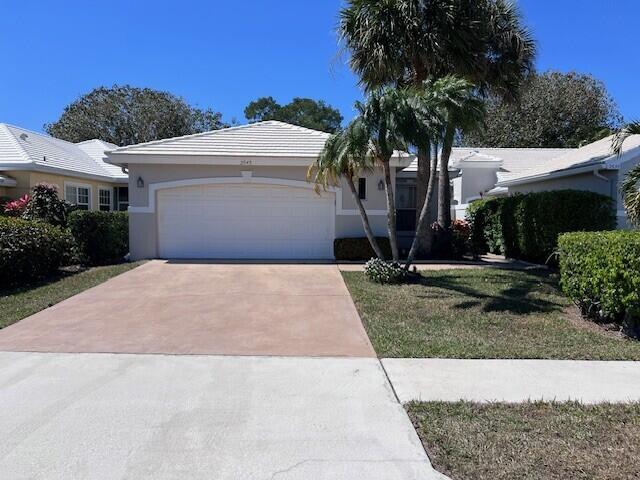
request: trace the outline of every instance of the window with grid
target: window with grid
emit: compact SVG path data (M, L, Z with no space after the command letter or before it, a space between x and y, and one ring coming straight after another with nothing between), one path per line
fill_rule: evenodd
M69 202L77 206L78 209L83 210L90 210L90 188L81 186L71 185L67 185L65 188L65 199Z
M102 187L99 191L99 211L111 211L112 207L111 194L111 189L102 189Z

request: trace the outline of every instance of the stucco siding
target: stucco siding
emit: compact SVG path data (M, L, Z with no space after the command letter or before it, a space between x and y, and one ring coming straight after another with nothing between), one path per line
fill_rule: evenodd
M509 193L525 193L555 190L571 189L591 191L615 198L615 193L617 186L617 176L615 171L601 171L600 173L608 179L606 180L597 177L592 173L587 173L571 176L558 178L545 181L534 182L521 185L509 186Z

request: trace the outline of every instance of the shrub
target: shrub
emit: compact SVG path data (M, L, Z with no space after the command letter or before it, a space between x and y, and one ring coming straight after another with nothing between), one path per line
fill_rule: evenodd
M585 316L598 320L625 323L627 327L635 324L636 334L640 318L640 232L617 231L613 232L588 232L568 233L560 236L559 245L561 284L564 291L579 307Z
M361 261L370 259L376 255L367 238L345 238L335 239L334 244L334 255L337 261ZM386 258L391 258L391 249L389 239L385 237L377 237L376 239Z
M405 280L407 276L407 271L399 264L395 262L388 262L377 258L373 258L365 264L364 271L368 279L376 283L385 284L390 284L399 283Z
M33 222L15 218L0 217L0 285L6 286L36 279L44 278L53 274L64 264L69 255L72 248L72 239L67 231L55 226L40 222Z
M58 186L45 183L39 183L33 187L31 197L22 215L23 218L29 220L38 220L49 223L53 225L66 226L67 222L67 217L73 208L71 204L59 198L58 193Z
M122 212L78 211L71 212L68 221L70 230L77 245L80 259L83 263L91 265L101 265L121 261L128 252L129 248L128 229L128 213Z
M564 232L609 230L615 228L615 219L611 198L594 193L585 191L562 190L558 191L541 192L491 199L474 203L470 209L472 251L476 254L491 252L511 257L543 263L556 251L558 235Z
M465 220L454 220L451 225L451 229L450 234L444 231L437 222L433 223L431 227L433 234L433 240L431 256L435 258L456 259L461 258L471 250L470 242L471 234L470 224Z
M3 210L6 215L12 217L21 217L23 214L30 200L29 195L25 195L20 198L16 200L10 201L5 202L3 206Z

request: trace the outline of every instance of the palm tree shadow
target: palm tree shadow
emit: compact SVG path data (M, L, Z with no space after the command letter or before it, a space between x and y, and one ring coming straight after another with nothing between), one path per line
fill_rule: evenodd
M434 276L426 276L421 278L418 283L428 287L440 289L446 296L455 297L463 296L468 297L453 306L458 309L480 308L484 312L504 312L516 314L545 313L560 311L565 307L562 303L546 300L534 294L543 291L557 289L557 281L548 271L524 271L518 279L501 272L494 271L486 273L488 280L494 282L503 283L507 287L495 293L473 287L468 276L454 273L450 273ZM427 294L419 296L423 298L428 298Z

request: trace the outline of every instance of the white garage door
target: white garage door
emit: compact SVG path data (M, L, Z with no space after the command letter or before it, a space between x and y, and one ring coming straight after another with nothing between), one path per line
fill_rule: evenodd
M320 197L311 189L283 186L248 184L223 184L183 187L158 191L158 225L159 253L162 258L193 259L331 259L333 251L335 194L324 194Z

